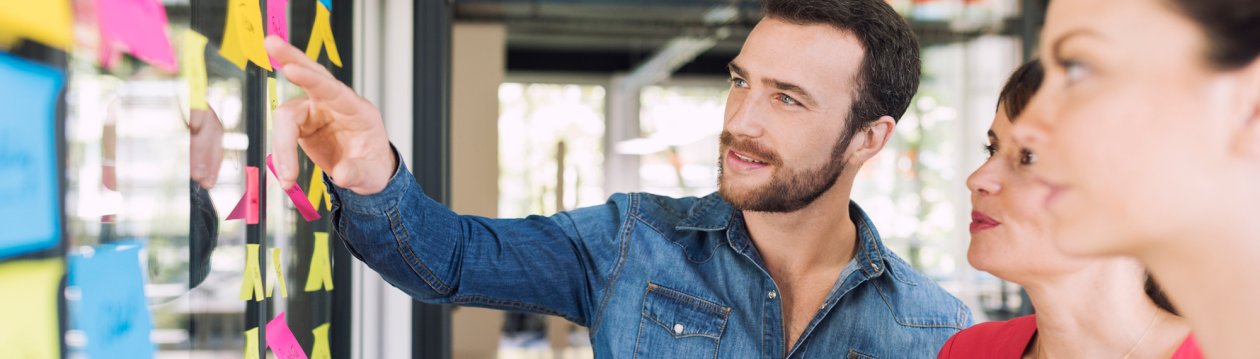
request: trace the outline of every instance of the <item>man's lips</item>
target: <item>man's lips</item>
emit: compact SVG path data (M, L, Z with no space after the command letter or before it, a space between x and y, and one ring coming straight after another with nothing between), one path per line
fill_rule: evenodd
M742 170L749 171L760 169L769 166L769 163L756 157L748 155L748 154L732 150L728 150L726 158L727 162L734 167Z
M972 221L970 225L970 232L975 233L995 227L1002 224L982 212L976 211L972 211Z

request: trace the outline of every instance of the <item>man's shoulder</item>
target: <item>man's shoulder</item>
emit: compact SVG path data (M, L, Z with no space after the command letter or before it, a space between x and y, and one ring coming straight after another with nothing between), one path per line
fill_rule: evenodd
M880 293L894 312L899 324L912 327L933 328L949 328L960 330L972 325L971 310L960 300L939 285L932 279L916 270L909 264L891 252L885 252L884 257L888 272L882 283Z

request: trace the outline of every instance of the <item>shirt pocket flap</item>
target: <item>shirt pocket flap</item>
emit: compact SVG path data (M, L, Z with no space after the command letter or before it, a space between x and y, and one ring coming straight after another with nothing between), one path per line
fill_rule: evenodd
M720 337L730 314L730 308L716 303L651 283L649 283L643 309L644 316L677 338L696 336L710 337L716 339Z

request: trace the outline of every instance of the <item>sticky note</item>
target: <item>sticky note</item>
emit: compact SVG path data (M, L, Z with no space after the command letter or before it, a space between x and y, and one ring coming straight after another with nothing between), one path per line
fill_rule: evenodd
M320 218L319 214L307 199L306 195L296 183L289 188L284 190L290 199L294 204L296 208L306 221L312 221ZM278 179L273 163L271 153L266 158L267 165L271 173Z
M0 0L0 45L14 45L17 39L24 38L40 42L55 48L68 49L73 45L73 21L70 1Z
M318 61L319 54L321 49L326 49L330 60L338 67L342 65L331 28L330 23L330 10L324 6L316 5L316 16L306 51L306 55L313 60Z
M316 164L310 179L308 198L312 206L318 210L321 200L325 205L326 210L331 211L331 196L327 193L327 189L323 179L323 173L321 168Z
M287 288L285 278L282 271L281 252L281 248L273 248L271 251L272 256L271 256L275 274L274 278L277 279L273 282L269 282L266 295L268 297L272 297L273 290L273 286L269 283L278 283L281 297L287 298L288 296Z
M69 255L69 271L67 303L73 328L82 332L86 338L85 357L94 358L114 357L127 358L152 358L155 348L150 339L153 324L145 292L145 280L140 264L141 243L137 241L102 245Z
M245 219L247 224L258 224L259 218L259 205L260 205L258 185L258 168L253 166L247 166L244 168L246 175L245 192L232 211L228 215L227 220Z
M288 0L266 0L268 8L267 15L268 20L267 31L268 34L277 36L288 42L289 40L287 17L287 10ZM275 63L272 59L271 64L273 68L279 68L279 64Z
M300 346L285 319L285 313L281 312L266 325L266 338L268 346L278 359L307 359L307 356Z
M245 331L244 334L246 344L243 358L248 359L259 359L260 349L258 335L258 328L252 328Z
M244 270L242 276L242 283L239 295L240 300L249 300L252 298L257 301L261 301L265 298L264 293L259 262L259 244L246 244L246 261Z
M274 121L273 114L278 105L277 84L276 79L268 76L267 81L269 110L266 114L266 127L268 131L272 130Z
M207 89L207 73L206 69L204 51L208 41L206 37L189 28L183 33L181 60L181 73L189 87L188 94L190 109L197 110L209 109L206 101Z
M258 0L230 0L228 6L223 40L220 49L220 55L227 59L243 71L247 61L269 71L273 70L268 57L263 46L264 32L261 9Z
M325 323L315 327L312 331L314 340L312 348L311 359L331 359L330 349L328 339L329 323Z
M51 359L60 358L60 335L57 297L61 295L60 284L63 271L63 262L59 259L46 259L44 260L25 260L0 262L0 304L0 346L5 357Z
M12 256L46 249L56 245L60 237L61 208L55 128L56 124L55 111L65 78L59 70L0 53L0 128L0 199L0 259Z
M129 53L146 62L172 72L178 69L173 49L166 29L168 25L166 11L160 0L97 0L96 7L102 46L107 49L117 45L123 46Z
M333 290L333 282L330 268L331 266L328 248L328 233L324 232L314 232L314 249L312 255L310 268L304 291L309 292L318 291L322 289L329 291Z

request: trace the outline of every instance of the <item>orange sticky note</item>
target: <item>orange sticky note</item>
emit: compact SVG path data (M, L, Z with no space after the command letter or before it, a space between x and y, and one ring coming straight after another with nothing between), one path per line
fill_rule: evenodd
M326 185L322 179L323 175L322 170L318 165L315 165L308 187L308 199L314 208L318 210L321 201L326 206L326 210L331 211L331 197L327 192Z
M317 62L321 48L326 49L330 60L336 67L342 67L342 65L331 28L330 23L330 11L322 5L316 4L316 15L310 38L306 51L306 55Z
M311 260L310 268L304 291L309 292L318 291L322 289L329 291L333 291L333 284L330 266L331 267L328 249L328 233L324 232L314 232L314 248Z
M52 47L63 49L69 49L73 43L73 20L71 10L71 0L0 0L0 45L13 45L20 37L40 42Z
M246 244L247 251L245 267L243 274L242 285L240 291L240 300L248 300L252 298L257 301L261 301L265 298L261 276L261 271L259 263L259 244Z
M271 71L270 60L263 46L263 42L265 29L262 24L262 14L258 0L232 0L228 5L223 41L220 47L220 54L244 71L246 62L251 62L264 69Z

